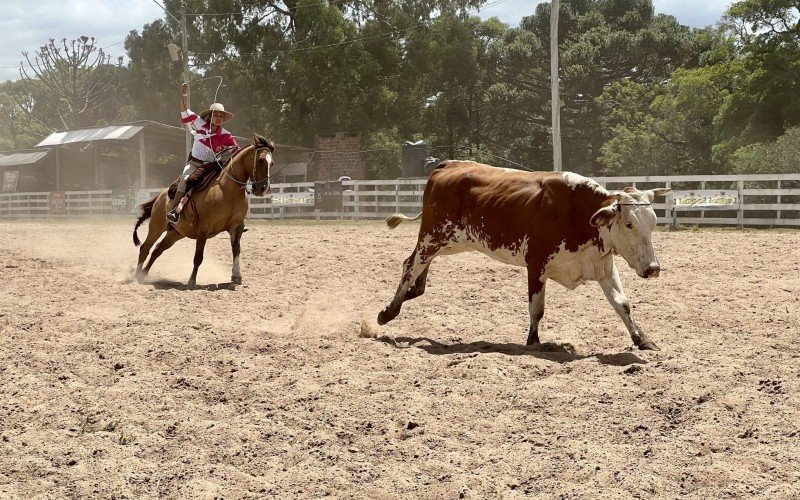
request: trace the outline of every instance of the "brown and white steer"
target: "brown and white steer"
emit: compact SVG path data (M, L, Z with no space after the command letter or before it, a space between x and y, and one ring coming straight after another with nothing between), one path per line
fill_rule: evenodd
M386 324L399 314L402 303L424 293L429 266L434 257L476 250L502 262L527 268L530 323L527 345L539 344L538 325L543 315L546 283L549 278L572 290L588 280L598 281L610 303L626 325L635 344L641 349L658 350L632 319L629 300L625 296L613 255L620 254L641 278L653 278L659 275L660 267L652 246L651 234L658 220L650 204L655 197L666 193L670 189L608 191L591 179L569 172L525 172L494 167L469 161L444 161L431 174L424 192L422 212L413 219L398 213L389 217L386 222L392 229L405 220L422 220L416 248L404 263L400 285L392 302L378 314L378 324Z

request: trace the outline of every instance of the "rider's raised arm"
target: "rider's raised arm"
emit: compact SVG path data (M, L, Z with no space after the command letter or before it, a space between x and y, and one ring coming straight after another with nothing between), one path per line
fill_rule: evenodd
M181 87L181 99L180 103L181 113L181 123L187 126L187 128L191 131L201 128L206 122L189 108L189 83L184 82Z
M189 86L188 82L184 82L181 86L181 95L180 104L181 114L189 110Z

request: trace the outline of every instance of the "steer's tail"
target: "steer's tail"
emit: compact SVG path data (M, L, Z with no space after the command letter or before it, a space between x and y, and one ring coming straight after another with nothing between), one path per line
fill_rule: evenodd
M387 225L392 229L396 228L399 224L405 221L413 221L420 220L422 216L422 211L414 217L409 217L399 213L394 214L388 217L386 220Z
M138 227L146 220L151 217L152 212L152 208L155 202L158 197L158 195L148 201L141 204L139 207L142 211L142 213L134 227L133 234L133 242L135 246L139 246L141 242L138 237L137 232Z

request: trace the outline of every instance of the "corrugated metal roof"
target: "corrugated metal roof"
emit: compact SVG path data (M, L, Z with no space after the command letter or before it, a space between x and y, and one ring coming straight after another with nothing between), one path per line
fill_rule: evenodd
M307 163L296 162L282 165L278 164L274 167L276 173L274 175L279 176L292 176L305 175L307 170Z
M86 142L108 140L126 140L131 138L145 128L143 125L117 125L99 128L91 128L52 133L42 141L36 145L36 147L60 145L64 144Z
M16 151L0 152L0 167L4 167L26 165L34 164L46 156L51 150L42 150L38 151L26 150Z

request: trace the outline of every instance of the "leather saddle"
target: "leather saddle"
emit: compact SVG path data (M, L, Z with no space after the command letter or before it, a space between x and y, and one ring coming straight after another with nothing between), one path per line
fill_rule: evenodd
M186 179L186 191L194 194L202 191L209 187L212 182L221 171L220 165L216 162L209 162L201 165ZM180 181L180 176L173 181L168 190L168 195L170 199L174 199L177 188ZM229 158L226 163L231 160Z

